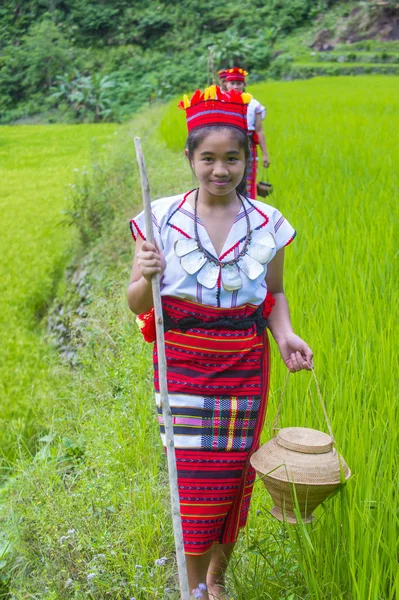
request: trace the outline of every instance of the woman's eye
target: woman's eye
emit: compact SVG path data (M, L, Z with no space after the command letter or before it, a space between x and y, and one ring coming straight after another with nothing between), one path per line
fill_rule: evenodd
M237 162L238 158L237 160L237 157L229 157L228 160L228 162L233 163Z
M205 157L204 156L203 161L207 163L210 163L214 160L210 157Z

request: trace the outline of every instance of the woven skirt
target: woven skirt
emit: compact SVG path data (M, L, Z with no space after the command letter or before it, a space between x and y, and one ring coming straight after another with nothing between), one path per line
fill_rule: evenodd
M165 333L165 344L169 398L172 411L184 545L186 554L196 555L205 553L216 543L231 543L237 540L239 529L246 524L255 474L249 463L250 456L259 446L259 440L265 417L269 382L269 347L266 331L258 335L255 324L247 329L217 329L196 327L183 332L174 328ZM224 316L242 319L252 314L257 307L250 304L230 309L209 307L171 297L163 297L163 308L174 321L192 316L210 323ZM154 378L161 435L165 446L162 410L160 406L157 349L154 345Z
M246 179L247 191L249 198L256 199L257 195L256 183L257 171L258 158L257 151L257 145L252 141L250 141L250 159L248 164L247 177Z

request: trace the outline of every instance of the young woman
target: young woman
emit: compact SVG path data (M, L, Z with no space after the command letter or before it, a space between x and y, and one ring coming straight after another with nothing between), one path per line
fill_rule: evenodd
M290 372L311 368L312 350L293 331L283 285L284 248L296 237L294 229L275 208L247 198L241 191L245 186L245 173L249 158L246 112L251 96L233 91L224 93L215 85L201 93L198 89L190 101L186 96L179 106L185 109L188 128L186 155L199 183L198 189L155 201L152 206L156 246L147 242L143 212L131 221L131 230L137 244L128 294L129 306L137 315L152 310L151 276L161 273L161 290L164 313L169 396L173 417L182 523L190 590L203 589L203 599L226 599L223 577L240 529L246 522L255 474L249 463L250 456L258 447L265 416L269 381L269 348L266 326L270 331ZM160 405L156 345L154 351L154 379L162 439L165 435ZM150 311L142 318L146 323L143 333L148 334L151 317Z
M266 109L260 102L252 98L248 105L247 118L247 123L250 148L250 162L247 174L247 190L250 198L256 198L256 186L257 164L258 159L257 152L257 146L260 146L262 154L262 163L265 168L269 168L270 162L262 122L266 116ZM245 91L245 79L248 74L246 71L240 68L235 67L226 71L226 86L227 90Z

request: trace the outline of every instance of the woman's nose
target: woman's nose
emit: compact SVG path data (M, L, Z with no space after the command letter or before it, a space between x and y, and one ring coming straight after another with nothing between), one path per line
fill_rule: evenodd
M226 176L224 175L228 174L228 171L224 162L218 161L217 160L214 164L214 168L213 171L214 175L221 177Z

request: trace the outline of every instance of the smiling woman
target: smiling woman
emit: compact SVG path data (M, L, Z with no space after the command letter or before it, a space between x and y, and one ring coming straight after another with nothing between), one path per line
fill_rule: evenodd
M233 92L222 93L215 85L203 92L197 91L191 100L183 99L189 133L185 153L200 184L196 190L152 203L155 245L147 241L143 212L131 221L132 234L137 244L128 293L128 305L136 313L151 311L153 304L151 278L156 273L161 273L161 292L165 317L165 345L169 398L172 411L184 546L190 589L195 590L206 581L203 599L215 598L225 599L225 572L241 529L246 524L255 476L248 459L257 448L265 418L269 383L269 345L266 329L268 325L287 367L292 371L311 368L312 351L293 331L283 287L284 247L294 239L295 231L277 210L245 195L245 174L248 151L246 112L249 95ZM160 405L157 346L154 350L154 380L162 440L165 445L165 429Z

